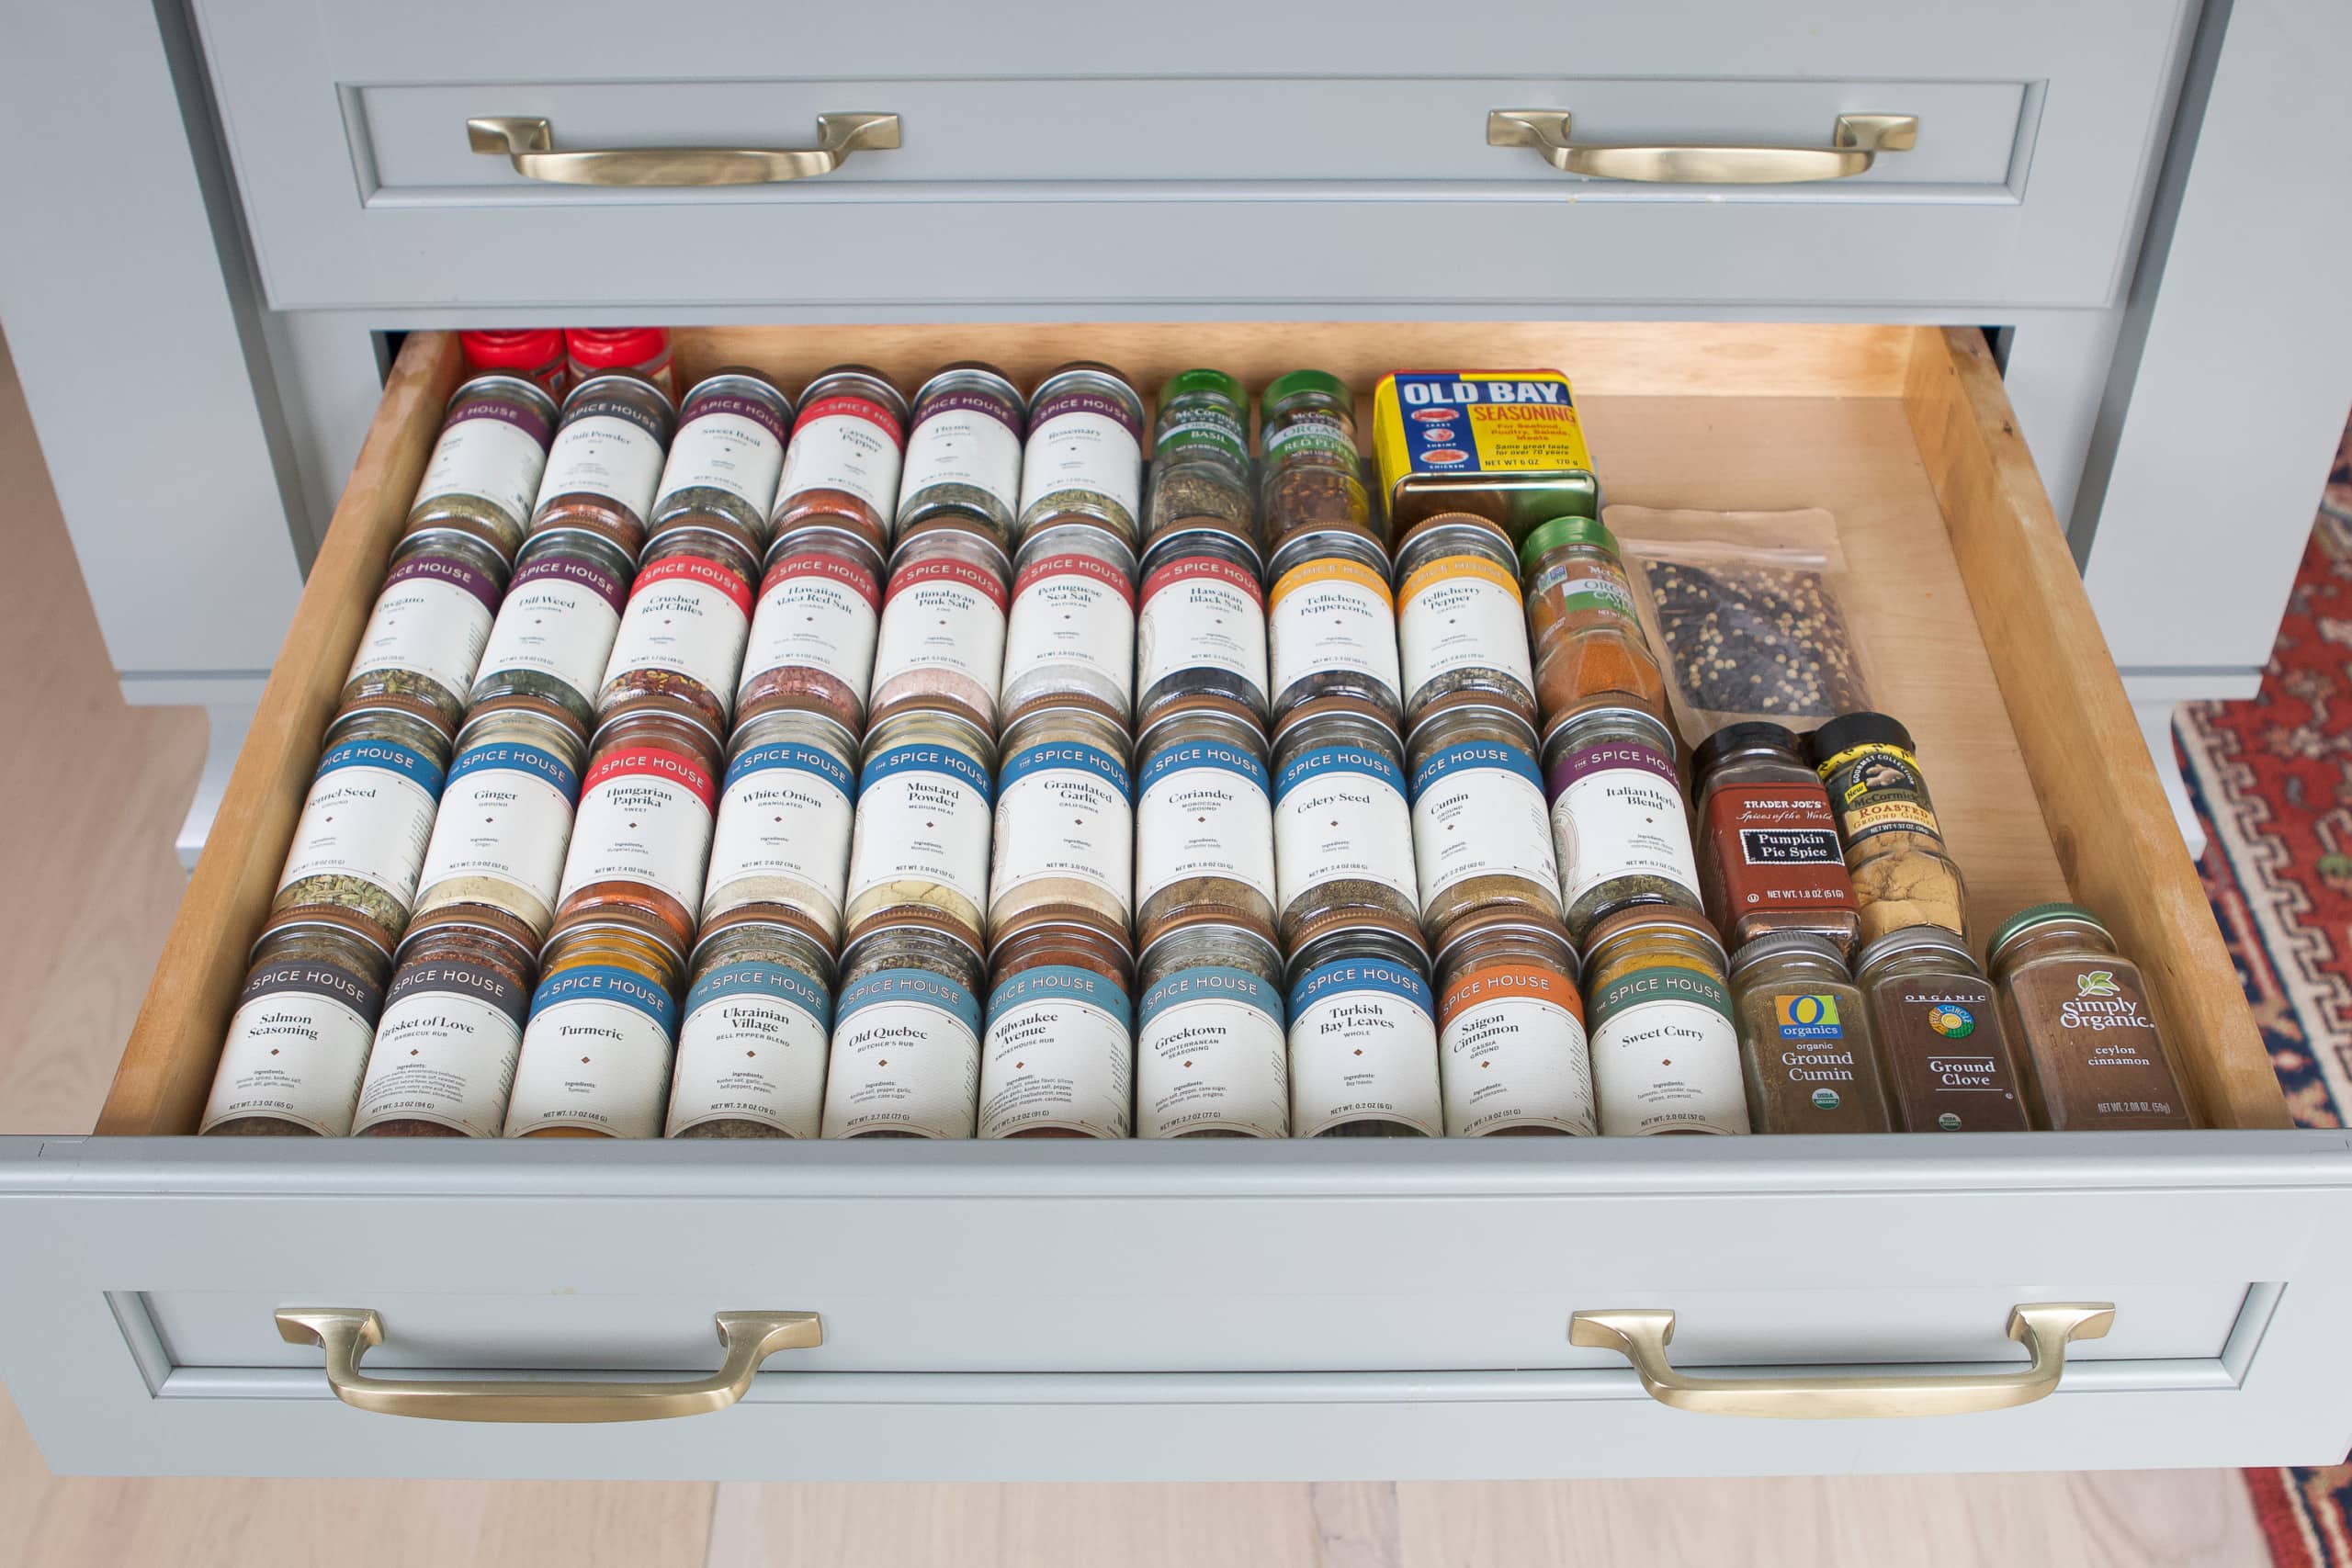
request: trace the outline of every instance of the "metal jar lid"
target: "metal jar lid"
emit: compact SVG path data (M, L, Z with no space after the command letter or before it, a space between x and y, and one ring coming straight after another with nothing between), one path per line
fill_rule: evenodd
M1931 950L1947 958L1955 960L1973 975L1979 971L1963 936L1946 928L1928 923L1891 930L1863 945L1855 956L1853 968L1858 976L1896 957L1917 951Z
M1498 935L1511 935L1544 943L1552 950L1572 983L1580 978L1581 962L1565 928L1558 920L1538 918L1513 905L1479 909L1457 920L1446 932L1433 956L1433 964L1442 968L1461 947L1473 940Z
M1732 958L1731 974L1734 979L1753 966L1779 958L1800 955L1826 962L1842 976L1847 974L1844 956L1835 942L1809 931L1790 931L1763 933L1742 945Z
M2005 949L2032 930L2055 923L2075 923L2088 925L2112 940L2112 933L2102 920L2092 911L2081 906L2064 902L2050 902L2029 907L2020 910L1997 928L1987 944L1986 961L1988 965L1997 965Z

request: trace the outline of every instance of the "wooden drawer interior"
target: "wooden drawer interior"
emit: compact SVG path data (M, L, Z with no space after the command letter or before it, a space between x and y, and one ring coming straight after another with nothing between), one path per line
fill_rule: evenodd
M1875 704L1903 719L1917 737L1981 935L2024 904L2070 897L2099 911L2146 973L2159 1022L2209 1126L2264 1129L2290 1124L2267 1055L1982 336L1972 329L1812 325L1233 323L691 328L675 339L682 381L728 363L756 366L795 389L825 366L850 359L878 367L906 387L951 359L986 358L1026 384L1071 357L1108 359L1147 389L1196 363L1231 369L1256 389L1283 370L1316 365L1347 376L1365 400L1377 376L1398 366L1558 367L1570 374L1611 501L1724 510L1819 506L1838 515L1851 575L1844 608L1862 645ZM454 333L417 333L407 339L238 763L96 1128L101 1135L192 1134L333 705L461 366Z

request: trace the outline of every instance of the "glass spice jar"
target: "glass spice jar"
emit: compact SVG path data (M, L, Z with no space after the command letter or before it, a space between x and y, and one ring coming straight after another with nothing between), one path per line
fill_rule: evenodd
M1087 920L1044 916L999 931L992 945L990 987L982 1042L977 1129L979 1138L1066 1137L1124 1138L1129 1135L1135 1059L1131 996L1132 964L1124 941Z
M1880 1053L1896 1125L1904 1132L2022 1132L2030 1127L2015 1066L1991 988L1959 933L1925 924L1894 931L1861 946L1853 967L1864 996L1871 1032Z
M458 334L469 376L485 373L506 373L532 381L554 398L560 398L571 382L562 328L503 330L466 330Z
M882 558L862 536L850 529L821 525L797 528L773 548L753 612L735 703L739 723L777 707L810 707L825 713L857 736L864 728L882 599Z
M673 528L650 541L640 562L598 692L599 719L644 707L672 707L692 714L716 734L726 734L748 637L757 568L755 558L724 532L697 526Z
M396 944L410 915L451 750L451 735L437 709L412 699L388 696L339 712L331 721L272 904L272 914L334 911L356 923L387 953Z
M1749 1131L1736 1021L1725 976L1726 955L1710 924L1695 910L1652 903L1623 908L1594 924L1584 942L1584 980L1597 1104L1602 1134L1744 1134Z
M2002 924L1988 945L1987 960L2007 1037L2014 1042L2028 1111L2041 1126L2055 1132L2194 1128L2198 1124L2156 1026L2139 967L2120 954L2109 928L2091 911L2075 904L2055 903L2029 907Z
M1218 528L1184 528L1157 537L1144 555L1136 642L1136 722L1144 726L1170 703L1215 696L1247 707L1262 724L1269 709L1267 622L1259 558L1248 541Z
M914 400L903 476L897 503L894 536L899 537L936 518L950 516L975 520L989 527L1001 545L1009 546L1014 528L1027 416L1025 400L1001 369L973 360L944 367L921 386Z
M432 534L461 534L491 547L504 561L512 561L522 546L557 425L558 409L554 398L534 381L505 374L476 376L457 389L447 406L442 427L403 527L403 537Z
M1211 917L1273 938L1276 897L1272 793L1266 743L1254 714L1239 705L1212 695L1170 703L1143 728L1136 744L1139 792L1136 818L1136 924L1138 943L1148 948L1174 921Z
M1593 705L1632 706L1665 722L1668 713L1664 676L1639 620L1631 586L1613 536L1597 518L1566 515L1535 527L1521 545L1527 627L1533 650L1536 695L1546 721Z
M674 418L669 395L649 380L627 373L598 375L582 381L568 394L528 525L530 535L575 526L602 535L634 558L642 548Z
M570 374L575 382L610 372L630 372L656 385L666 396L674 398L677 390L673 360L672 338L669 329L642 327L612 329L570 328L565 333Z
M794 414L792 400L761 371L731 366L702 378L684 399L649 521L651 536L680 524L720 529L756 558L768 544L770 516L781 477L785 445Z
M1693 845L1674 760L1674 741L1667 726L1640 709L1593 708L1563 716L1549 728L1543 749L1566 927L1579 944L1600 919L1633 905L1657 902L1701 910Z
M458 909L513 923L513 938L535 951L550 927L586 756L588 731L569 711L541 698L524 696L494 699L475 708L459 732L424 862L414 909L418 917Z
M980 953L961 925L923 911L909 911L905 918L859 934L843 953L820 1131L828 1140L866 1136L967 1139L974 1135L978 1104L984 971Z
M1132 386L1114 367L1079 360L1056 368L1044 378L1031 399L1029 434L1024 447L1016 538L1046 523L1066 518L1091 518L1133 547L1137 541L1142 480L1143 404Z
M1004 646L1010 562L992 538L974 526L941 524L903 539L895 552L884 597L868 702L869 720L876 722L898 708L941 707L958 712L990 732L995 731Z
M1396 563L1398 640L1405 718L1409 727L1436 702L1462 694L1473 694L1511 710L1532 726L1538 716L1516 561L1508 536L1497 523L1463 514L1444 514L1419 525L1400 543Z
M1694 845L1705 910L1735 950L1763 934L1785 931L1809 931L1831 941L1842 954L1850 954L1859 933L1859 918L1828 797L1803 755L1804 742L1793 731L1766 721L1727 724L1699 745L1691 756L1692 784L1699 826Z
M1084 697L1115 711L1124 724L1131 709L1136 644L1135 555L1123 541L1090 522L1043 525L1023 536L1017 557L1005 637L1000 707L1008 726L1032 705L1069 696Z
M785 463L771 534L780 536L816 520L854 529L878 552L888 548L891 519L899 496L908 406L903 395L879 370L846 364L823 371L804 389Z
M1170 533L1207 523L1256 545L1257 533L1250 446L1250 398L1239 380L1221 371L1198 368L1179 372L1163 384L1159 395L1143 536L1147 547Z
M1278 725L1272 737L1275 859L1280 933L1295 953L1304 924L1349 914L1419 922L1417 879L1401 741L1386 714L1351 697L1325 697L1301 705Z
M1759 1134L1888 1133L1894 1129L1860 989L1853 983L1837 942L1806 931L1783 931L1757 937L1738 949L1729 971L1740 1036L1743 1071L1751 1130Z
M1051 706L1034 708L1007 728L1002 737L988 900L989 930L999 931L1044 909L1083 910L1102 927L1125 939L1132 915L1135 828L1129 742L1121 717L1075 697Z
M699 719L685 713L649 708L612 716L596 729L559 890L556 936L578 923L619 912L657 929L682 955L691 943L703 889L717 805L718 734Z
M1409 741L1408 789L1422 920L1433 942L1442 942L1453 925L1476 911L1502 907L1548 922L1561 919L1558 869L1537 759L1535 731L1519 713L1474 693L1445 699L1427 712Z
M558 932L547 948L519 1049L503 1136L656 1138L662 1131L677 1034L681 956L663 928L624 916L592 919Z
M1447 1136L1598 1134L1594 1089L1575 951L1556 919L1534 919L1508 907L1483 910L1454 923L1436 954L1440 1074Z
M254 946L249 973L228 1027L213 1084L198 1129L201 1135L343 1135L348 1132L380 1008L391 955L374 930L356 920L324 912L271 919Z
M526 695L556 702L586 725L594 722L594 699L616 635L635 571L632 558L607 537L583 529L564 528L534 536L524 547L481 656L469 705Z
M1221 1136L1288 1137L1289 1095L1283 962L1279 947L1259 930L1221 920L1207 911L1174 919L1143 950L1139 963L1135 1134L1141 1138Z
M1299 533L1326 530L1361 531L1385 545L1363 481L1351 391L1338 377L1308 368L1279 377L1266 387L1261 406L1262 509L1267 540L1275 550Z
M756 912L788 911L806 921L829 943L838 940L851 851L857 746L852 731L824 712L778 707L742 720L731 739L700 916L707 931L719 917L748 909Z
M1860 938L1865 943L1907 925L1930 924L1965 934L1966 896L1963 876L1947 851L1911 737L1901 724L1884 714L1859 711L1830 719L1811 734L1808 753L1834 809L1860 915Z
M707 923L690 959L691 981L684 1004L665 1128L671 1138L816 1138L820 1132L832 1015L832 963L828 941L793 917L745 910Z
M1312 923L1294 942L1287 972L1292 1131L1297 1136L1443 1136L1435 1004L1427 978L1428 954L1412 922L1351 910Z
M865 736L854 816L844 919L851 942L869 928L895 923L910 911L922 911L945 921L977 955L984 937L997 750L986 730L954 711L913 708L877 722Z
M1275 551L1269 571L1268 636L1276 721L1302 702L1341 694L1375 705L1394 722L1401 722L1402 705L1396 618L1385 551L1370 535L1356 532L1317 531L1294 534Z
M480 923L460 914L419 917L401 946L358 1096L354 1135L378 1137L498 1137L503 1128L536 973L532 952L508 931Z
M467 534L435 532L407 537L395 547L390 570L375 602L337 705L347 707L386 694L428 702L453 726L460 719L506 583L507 563L487 546Z

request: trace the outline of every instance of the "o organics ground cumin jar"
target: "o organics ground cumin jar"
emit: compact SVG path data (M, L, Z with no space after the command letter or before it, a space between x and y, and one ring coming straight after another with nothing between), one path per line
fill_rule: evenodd
M977 1114L984 973L981 954L958 924L911 910L905 919L856 935L843 953L821 1125L823 1138L916 1137L963 1139L973 1137Z
M1560 919L1559 879L1550 819L1544 801L1533 729L1515 711L1473 693L1447 699L1427 712L1409 741L1408 787L1422 920L1433 942L1441 942L1455 923L1479 911L1504 907L1545 922Z
M721 531L684 525L664 533L648 546L598 691L599 718L642 706L676 707L690 713L718 734L726 732L747 640L757 568L752 555Z
M463 534L434 533L412 536L397 546L338 701L344 708L387 694L431 703L453 727L460 719L506 583L507 563L485 544Z
M356 922L383 949L390 953L407 924L450 756L451 736L438 710L416 700L388 696L338 713L328 726L319 763L298 822L272 907L273 917L296 912L332 911Z
M359 1093L355 1134L372 1137L455 1136L497 1137L503 1128L537 968L530 951L509 931L459 915L419 918L401 945Z
M509 697L480 705L458 733L455 754L425 854L415 907L418 917L455 908L489 910L519 928L519 940L534 950L550 927L586 757L587 731L568 710L537 697Z
M1598 1133L1591 1066L1574 950L1559 923L1506 908L1475 913L1453 925L1436 958L1441 1080L1447 1136Z
M833 969L829 945L813 927L787 912L748 909L707 923L689 963L692 978L684 1004L666 1123L666 1136L701 1138L818 1137L820 1131L832 1011L831 986Z
M198 1130L204 1135L343 1135L348 1132L381 1005L390 955L370 929L346 918L322 913L271 919L255 945L251 968L229 1025L211 1091Z
M562 417L541 480L528 529L533 535L565 527L582 527L606 537L633 558L642 549L674 417L670 396L651 382L633 373L596 375L577 384L564 401Z
M1125 1138L1129 1134L1135 1057L1130 992L1132 964L1124 940L1098 927L1088 910L1046 911L997 935L994 942L978 1090L978 1135L983 1138L1057 1137Z
M535 536L523 549L481 660L469 699L470 705L515 695L543 698L561 705L585 726L594 723L594 700L616 638L635 571L631 558L609 539L587 530L566 528Z
M1303 929L1290 953L1288 1003L1293 1135L1297 1136L1443 1136L1435 1003L1427 977L1427 953L1414 923L1391 917L1348 913Z
M1585 987L1594 1078L1601 1131L1606 1135L1679 1134L1745 1134L1750 1131L1736 1016L1725 976L1725 953L1711 925L1698 912L1663 904L1623 908L1593 926L1585 943Z
M653 1138L661 1134L677 1031L681 956L661 928L635 918L591 919L558 933L548 945L526 1022L503 1135Z
M515 376L494 374L473 377L458 388L447 407L442 428L403 528L403 537L433 533L460 533L481 542L505 561L513 561L523 542L559 417L556 400L533 381Z
M1265 740L1250 710L1218 697L1199 697L1170 704L1143 728L1137 743L1138 789L1136 826L1136 923L1138 944L1148 948L1174 922L1208 914L1273 939L1276 890L1272 796Z
M1140 960L1136 1097L1136 1136L1143 1138L1216 1136L1287 1137L1289 1127L1289 1094L1283 959L1278 946L1261 931L1203 914L1175 919L1144 949Z
M1836 942L1814 933L1793 930L1759 936L1738 950L1732 964L1731 981L1738 1020L1751 1130L1758 1133L1891 1133L1894 1123L1861 993L1852 981Z
M557 935L580 921L621 913L652 924L681 954L690 945L703 890L717 802L718 739L700 720L684 714L648 709L608 718L597 730L560 885Z

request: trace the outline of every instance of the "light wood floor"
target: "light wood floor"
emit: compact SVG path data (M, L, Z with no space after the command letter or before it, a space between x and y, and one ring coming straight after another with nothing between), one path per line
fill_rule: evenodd
M1717 1482L1171 1486L342 1483L53 1478L0 1393L0 1567L270 1568L494 1565L498 1568L804 1568L817 1564L1125 1568L1233 1563L1306 1568L1531 1568L1538 1564L1766 1564L1814 1568L2260 1565L2267 1561L2239 1476L2230 1472ZM202 758L204 722L194 711L126 707L119 699L5 351L0 354L0 1133L76 1133L91 1125L183 884L170 844Z

